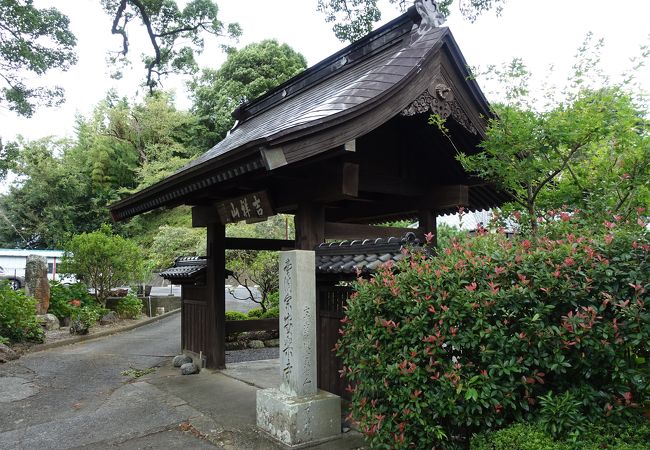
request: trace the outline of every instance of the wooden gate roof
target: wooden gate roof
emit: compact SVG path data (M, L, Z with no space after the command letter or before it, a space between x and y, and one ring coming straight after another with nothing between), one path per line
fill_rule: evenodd
M238 108L233 114L237 122L225 139L169 177L150 187L112 205L110 209L115 220L122 220L159 207L192 203L199 193L207 190L218 191L221 184L297 163L320 154L348 145L401 113L406 116L429 111L452 117L469 134L482 137L485 129L484 117L490 115L488 103L468 71L466 63L448 28L425 26L419 13L412 7L403 15L312 67L259 98ZM480 199L471 206L476 210L498 205L502 199L494 192L482 188Z

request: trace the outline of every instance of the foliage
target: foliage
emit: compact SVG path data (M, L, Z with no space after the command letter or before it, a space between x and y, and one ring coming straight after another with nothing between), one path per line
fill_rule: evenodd
M41 78L52 69L67 70L78 60L74 51L77 39L69 29L69 19L54 8L40 9L33 5L33 0L0 0L0 78L3 82L3 86L0 90L0 103L22 116L31 117L39 103L48 106L58 105L64 101L64 93L61 87L37 87L26 84L25 75L31 73Z
M261 308L255 308L248 311L247 316L248 319L258 319L275 318L279 318L279 305L271 306L265 311Z
M578 52L573 72L562 90L552 86L542 90L542 98L537 99L530 87L531 74L521 60L516 59L503 69L489 68L485 76L501 82L505 103L492 105L494 115L489 121L486 140L481 144L483 152L472 154L461 152L457 157L465 169L491 182L512 196L513 203L505 209L521 208L529 222L525 230L536 231L539 217L547 210L566 211L579 210L588 211L600 222L607 212L629 216L636 207L650 205L650 123L647 117L647 106L642 93L635 91L634 79L638 68L642 66L649 53L645 49L625 80L617 84L600 75L599 56L603 43L592 43L593 37L589 34Z
M238 311L227 311L226 310L225 315L226 320L246 320L249 318L246 313L245 313Z
M381 21L381 11L376 0L318 0L317 10L325 14L327 23L334 23L332 31L339 40L353 42L371 32L375 23ZM461 14L473 22L482 13L495 8L498 15L501 11L504 0L470 0L468 1L459 1ZM449 13L449 8L454 0L437 1L439 10L446 17ZM390 4L398 5L402 11L411 3L404 0L389 0ZM423 0L428 2L431 0Z
M248 299L259 304L265 313L271 305L269 296L279 290L279 272L278 253L270 251L237 251L235 259L229 260L228 267L233 273L232 277L248 292L248 296L244 298L236 297L234 290L231 290L231 295L239 300ZM257 286L260 295L260 299L254 295L252 288L251 283Z
M39 322L36 317L36 301L32 298L25 295L24 291L20 290L14 291L6 281L0 282L0 335L14 342L31 341L42 342L44 337L44 332Z
M615 424L604 422L593 424L587 424L585 432L576 440L566 436L554 439L550 434L546 433L538 423L516 423L498 431L487 432L472 438L469 450L598 450L602 449L619 450L641 450L647 448L647 444L650 440L650 425L646 420L638 419L622 424Z
M5 217L0 219L0 241L9 247L52 248L60 247L70 234L94 231L110 219L107 205L118 200L123 193L143 188L158 181L185 164L204 149L201 139L202 129L196 117L189 113L175 110L172 96L162 93L146 97L141 103L131 104L110 92L95 108L90 116L77 118L76 139L59 139L49 138L33 141L18 140L5 146L8 160L2 162L0 166L14 171L18 177L12 184L8 193L0 198L0 207ZM151 214L130 224L116 224L117 231L125 234L138 235L143 231L142 242L147 248L151 243L152 236L164 222L161 217L172 220L176 215L184 213L189 224L188 210L183 208L178 211Z
M3 219L0 223L0 239L5 246L16 248L56 248L64 241L67 234L71 232L80 232L93 230L109 218L106 210L100 211L91 195L92 189L89 180L80 168L83 164L76 164L67 157L72 148L72 143L68 140L59 140L52 138L45 138L34 141L26 141L19 139L16 144L19 149L10 169L18 176L7 193L0 198L0 208L3 212Z
M129 284L138 274L142 273L142 259L141 250L132 242L120 236L114 234L109 226L105 225L98 231L74 236L64 247L65 253L61 268L63 272L75 274L78 279L86 283L94 290L94 294L98 302L104 307L111 288Z
M279 318L279 307L277 306L272 306L267 309L267 311L263 312L260 316L261 319L272 318Z
M557 442L540 427L526 423L516 423L501 430L488 432L471 439L470 450L563 450L565 447Z
M120 50L112 53L108 61L119 66L128 66L127 55L130 49L127 29L135 20L139 20L146 30L151 46L150 54L142 55L147 72L145 84L151 92L160 84L162 78L171 73L194 73L197 69L195 53L203 51L205 34L217 36L224 36L224 24L217 19L218 6L210 0L192 0L184 4L183 10L179 7L176 1L168 0L102 0L102 5L107 13L113 16L112 33L122 37L122 45ZM237 38L242 34L238 24L229 24L225 30L230 37ZM117 78L121 77L121 72L117 70L113 75Z
M87 287L84 283L76 283L69 285L64 285L57 281L50 281L50 301L48 313L54 314L57 318L62 319L71 316L76 303L78 302L78 306L88 306L96 304L96 300L89 294Z
M231 114L240 104L255 99L305 69L306 61L304 57L286 44L280 45L276 40L265 40L261 42L249 44L240 50L232 50L224 63L218 70L204 69L199 77L195 77L189 86L193 100L193 110L201 119L209 131L210 147L225 137L227 132L232 128L234 120Z
M620 218L595 228L584 228L578 214L545 227L545 236L513 242L499 233L457 240L433 259L415 252L394 267L385 266L369 281L360 280L355 285L357 292L350 300L338 349L352 393L353 413L372 448L406 448L439 445L449 449L465 446L471 434L507 425L512 422L541 419L566 429L605 418L622 421L639 415L638 404L650 398L650 312L647 306L650 283L650 239L642 216L629 223Z
M129 294L119 300L116 306L116 311L121 318L133 319L137 319L142 313L143 305L142 301L133 294Z
M85 306L77 307L73 308L71 317L72 321L77 321L84 325L86 329L94 325L98 322L102 315L102 310L93 305L87 305Z
M0 345L8 345L10 342L9 338L3 337L5 336L0 336Z
M153 261L155 267L161 269L170 267L175 259L180 256L200 256L206 254L206 232L204 228L175 227L163 225L155 236L153 242L148 251L150 260Z
M486 139L481 145L485 151L474 155L459 154L459 159L465 169L493 182L513 196L513 201L527 212L532 230L536 230L540 210L568 204L575 208L594 207L602 211L607 207L616 212L626 211L639 204L640 196L647 198L650 162L650 139L647 132L649 124L630 96L621 90L614 88L595 91L583 91L572 101L544 112L523 110L515 106L495 106L498 117L490 121ZM598 166L597 173L606 175L598 179L592 175Z

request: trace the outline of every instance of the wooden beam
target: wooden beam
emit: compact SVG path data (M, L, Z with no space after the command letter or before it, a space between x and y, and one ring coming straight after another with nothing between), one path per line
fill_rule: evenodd
M433 237L429 245L436 247L437 245L437 224L436 215L433 211L429 210L421 210L418 214L419 227L417 234L422 243L426 242L425 234L432 233Z
M387 196L381 201L377 201L371 204L356 204L348 208L342 208L338 209L332 208L328 210L327 219L333 222L363 222L380 221L387 217L416 217L419 211L429 210L436 211L468 205L468 185L452 185L450 186L438 186L430 189L428 195L417 198L406 198L394 196Z
M319 244L324 242L325 237L324 230L324 208L322 204L307 202L303 202L298 207L298 211L294 218L296 233L296 249L308 250L312 250Z
M435 186L428 190L427 194L420 198L417 204L422 210L431 209L438 210L460 206L469 206L469 189L467 185L444 185L442 186Z
M369 173L363 170L360 172L359 191L363 192L405 196L410 197L414 197L423 195L427 192L421 187L416 185L405 179Z
M290 249L294 249L296 245L295 240L267 239L245 238L226 237L224 241L224 249L249 250L265 250L276 251Z
M210 338L206 350L206 364L208 368L225 369L225 295L224 282L226 270L225 263L225 226L221 224L210 224L207 228L207 251L208 263L206 281L206 290L209 322L207 332Z
M254 331L264 331L279 330L279 318L268 318L266 319L244 320L232 320L226 321L226 335L231 335L235 333Z
M414 229L397 227L387 227L367 225L361 224L343 223L326 222L324 227L325 239L334 239L338 240L349 239L354 239L400 237L404 236L407 232L418 232Z
M271 197L277 210L283 210L289 207L295 208L299 203L310 202L328 203L348 198L358 197L359 175L359 165L354 163L342 162L334 166L326 165L317 171L314 175L307 179L300 179L290 183L283 183L282 187L277 186L271 190Z
M220 223L220 219L216 209L213 205L202 205L198 206L191 207L192 215L192 227L206 227L211 224L216 224Z

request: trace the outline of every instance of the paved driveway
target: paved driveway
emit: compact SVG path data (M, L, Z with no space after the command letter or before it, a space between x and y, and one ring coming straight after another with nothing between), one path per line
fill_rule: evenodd
M179 352L180 342L180 314L128 332L102 339L27 355L16 361L0 366L0 449L50 449L82 447L97 448L213 448L210 444L178 429L178 424L200 414L182 401L165 394L155 386L121 374L124 370L149 368L160 365Z

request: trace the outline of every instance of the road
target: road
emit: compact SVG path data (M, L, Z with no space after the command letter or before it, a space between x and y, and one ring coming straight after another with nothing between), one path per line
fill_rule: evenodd
M150 368L161 365L180 350L180 315L176 315L128 332L101 339L27 355L16 361L0 365L0 449L53 449L83 447L94 448L213 448L210 444L178 429L178 424L197 414L186 404L166 395L153 385L121 374L124 370Z
M226 311L237 311L247 313L250 309L259 308L258 304L250 300L239 300L247 298L249 294L243 286L231 286L229 287L225 287ZM162 297L171 295L179 297L181 296L181 286L177 285L172 286L158 287L153 287L151 291L151 296L155 296ZM259 292L256 288L252 288L253 293L257 299L260 296Z

